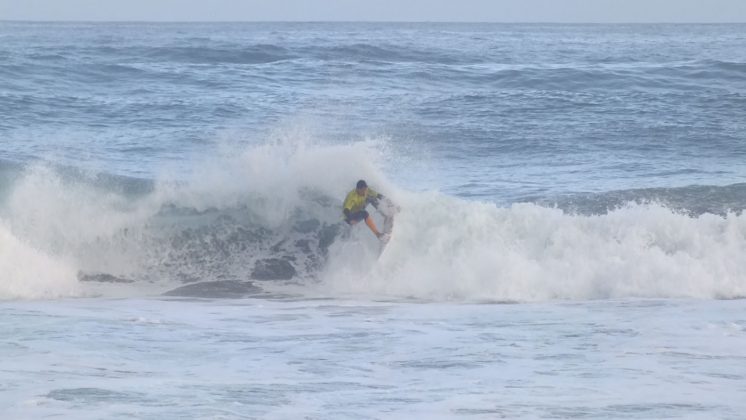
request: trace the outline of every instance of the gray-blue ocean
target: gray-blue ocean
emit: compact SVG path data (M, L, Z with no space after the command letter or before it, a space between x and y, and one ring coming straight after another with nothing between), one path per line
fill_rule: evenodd
M0 352L0 416L13 419L340 418L742 418L746 408L746 142L746 25L633 25L290 23L0 23ZM390 241L384 248L366 227L342 224L341 202L360 178L400 206Z

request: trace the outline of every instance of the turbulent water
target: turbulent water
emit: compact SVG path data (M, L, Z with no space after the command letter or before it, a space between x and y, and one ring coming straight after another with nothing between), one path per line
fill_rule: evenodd
M131 416L139 418L443 417L738 418L745 408L737 396L746 392L745 317L746 267L746 25L572 25L289 23L241 24L109 24L0 22L0 292L4 343L0 349L0 410L13 418ZM379 258L379 244L366 228L341 224L341 200L361 177L400 206L391 241Z

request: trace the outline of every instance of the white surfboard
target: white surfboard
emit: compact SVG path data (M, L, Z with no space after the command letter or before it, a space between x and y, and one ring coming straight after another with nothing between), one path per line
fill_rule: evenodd
M394 215L400 210L390 200L384 199L377 208L379 212L384 217L380 241L381 241L379 253L379 258L382 253L391 239L393 231Z

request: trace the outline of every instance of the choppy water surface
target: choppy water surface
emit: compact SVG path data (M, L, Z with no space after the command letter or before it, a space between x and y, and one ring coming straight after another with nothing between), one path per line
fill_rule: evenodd
M12 159L47 157L110 172L151 176L167 162L188 171L195 156L214 153L216 142L266 141L267 130L310 128L318 138L347 142L369 137L390 139L391 155L406 155L389 167L405 185L438 189L452 194L509 200L535 194L715 183L719 185L743 181L746 62L745 25L538 25L460 24L36 24L0 23L0 103L6 116L0 124L7 145L2 155Z

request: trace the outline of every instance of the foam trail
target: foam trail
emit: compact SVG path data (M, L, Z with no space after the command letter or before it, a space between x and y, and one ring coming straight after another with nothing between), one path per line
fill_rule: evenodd
M408 195L400 198L404 209L396 220L394 236L380 260L375 263L373 255L361 256L354 247L336 243L325 275L325 290L336 293L394 296L441 300L539 301L557 299L590 299L636 297L736 298L746 296L746 267L742 263L746 250L746 216L729 214L725 217L708 214L692 217L674 212L660 205L629 205L604 215L590 216L568 214L559 209L543 207L532 204L516 204L508 208L500 208L488 203L468 202L434 193Z

